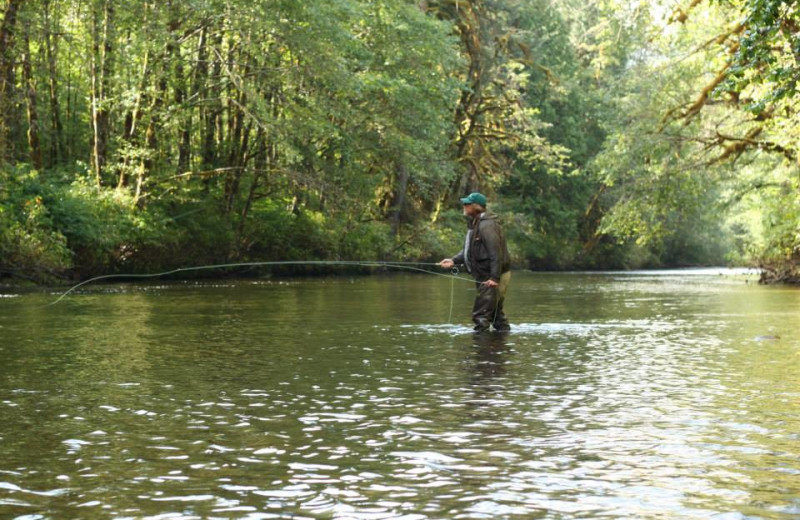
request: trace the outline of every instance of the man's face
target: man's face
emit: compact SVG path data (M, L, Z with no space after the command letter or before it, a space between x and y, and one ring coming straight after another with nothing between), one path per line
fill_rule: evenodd
M468 217L472 218L476 216L479 212L478 210L478 206L475 204L464 204L463 207L463 214Z

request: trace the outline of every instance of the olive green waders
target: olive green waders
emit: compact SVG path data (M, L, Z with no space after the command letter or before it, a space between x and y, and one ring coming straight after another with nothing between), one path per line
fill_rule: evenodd
M503 310L503 305L511 274L509 270L509 272L502 273L497 287L490 287L482 283L485 280L477 280L476 285L478 293L475 300L472 313L472 317L475 324L474 330L479 331L483 331L492 326L499 331L507 331L511 329Z

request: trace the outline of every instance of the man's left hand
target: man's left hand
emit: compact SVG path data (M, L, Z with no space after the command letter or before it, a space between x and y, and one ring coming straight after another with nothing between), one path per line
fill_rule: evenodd
M487 280L482 284L484 285L491 288L495 288L499 286L498 282L495 281L490 279L491 280Z

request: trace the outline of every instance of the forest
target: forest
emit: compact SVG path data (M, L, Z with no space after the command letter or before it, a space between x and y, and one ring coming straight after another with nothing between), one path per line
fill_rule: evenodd
M504 223L515 267L535 270L608 269L726 265L762 267L764 282L800 282L800 120L797 85L800 75L800 2L775 0L187 0L0 0L0 278L49 284L109 273L146 273L192 265L270 260L438 260L459 250L465 227L458 198L481 190Z

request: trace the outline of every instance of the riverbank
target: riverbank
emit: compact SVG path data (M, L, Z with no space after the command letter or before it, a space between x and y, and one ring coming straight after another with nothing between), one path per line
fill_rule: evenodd
M761 265L761 274L759 282L766 285L777 284L796 285L800 286L800 266L794 263L788 263L784 265Z

